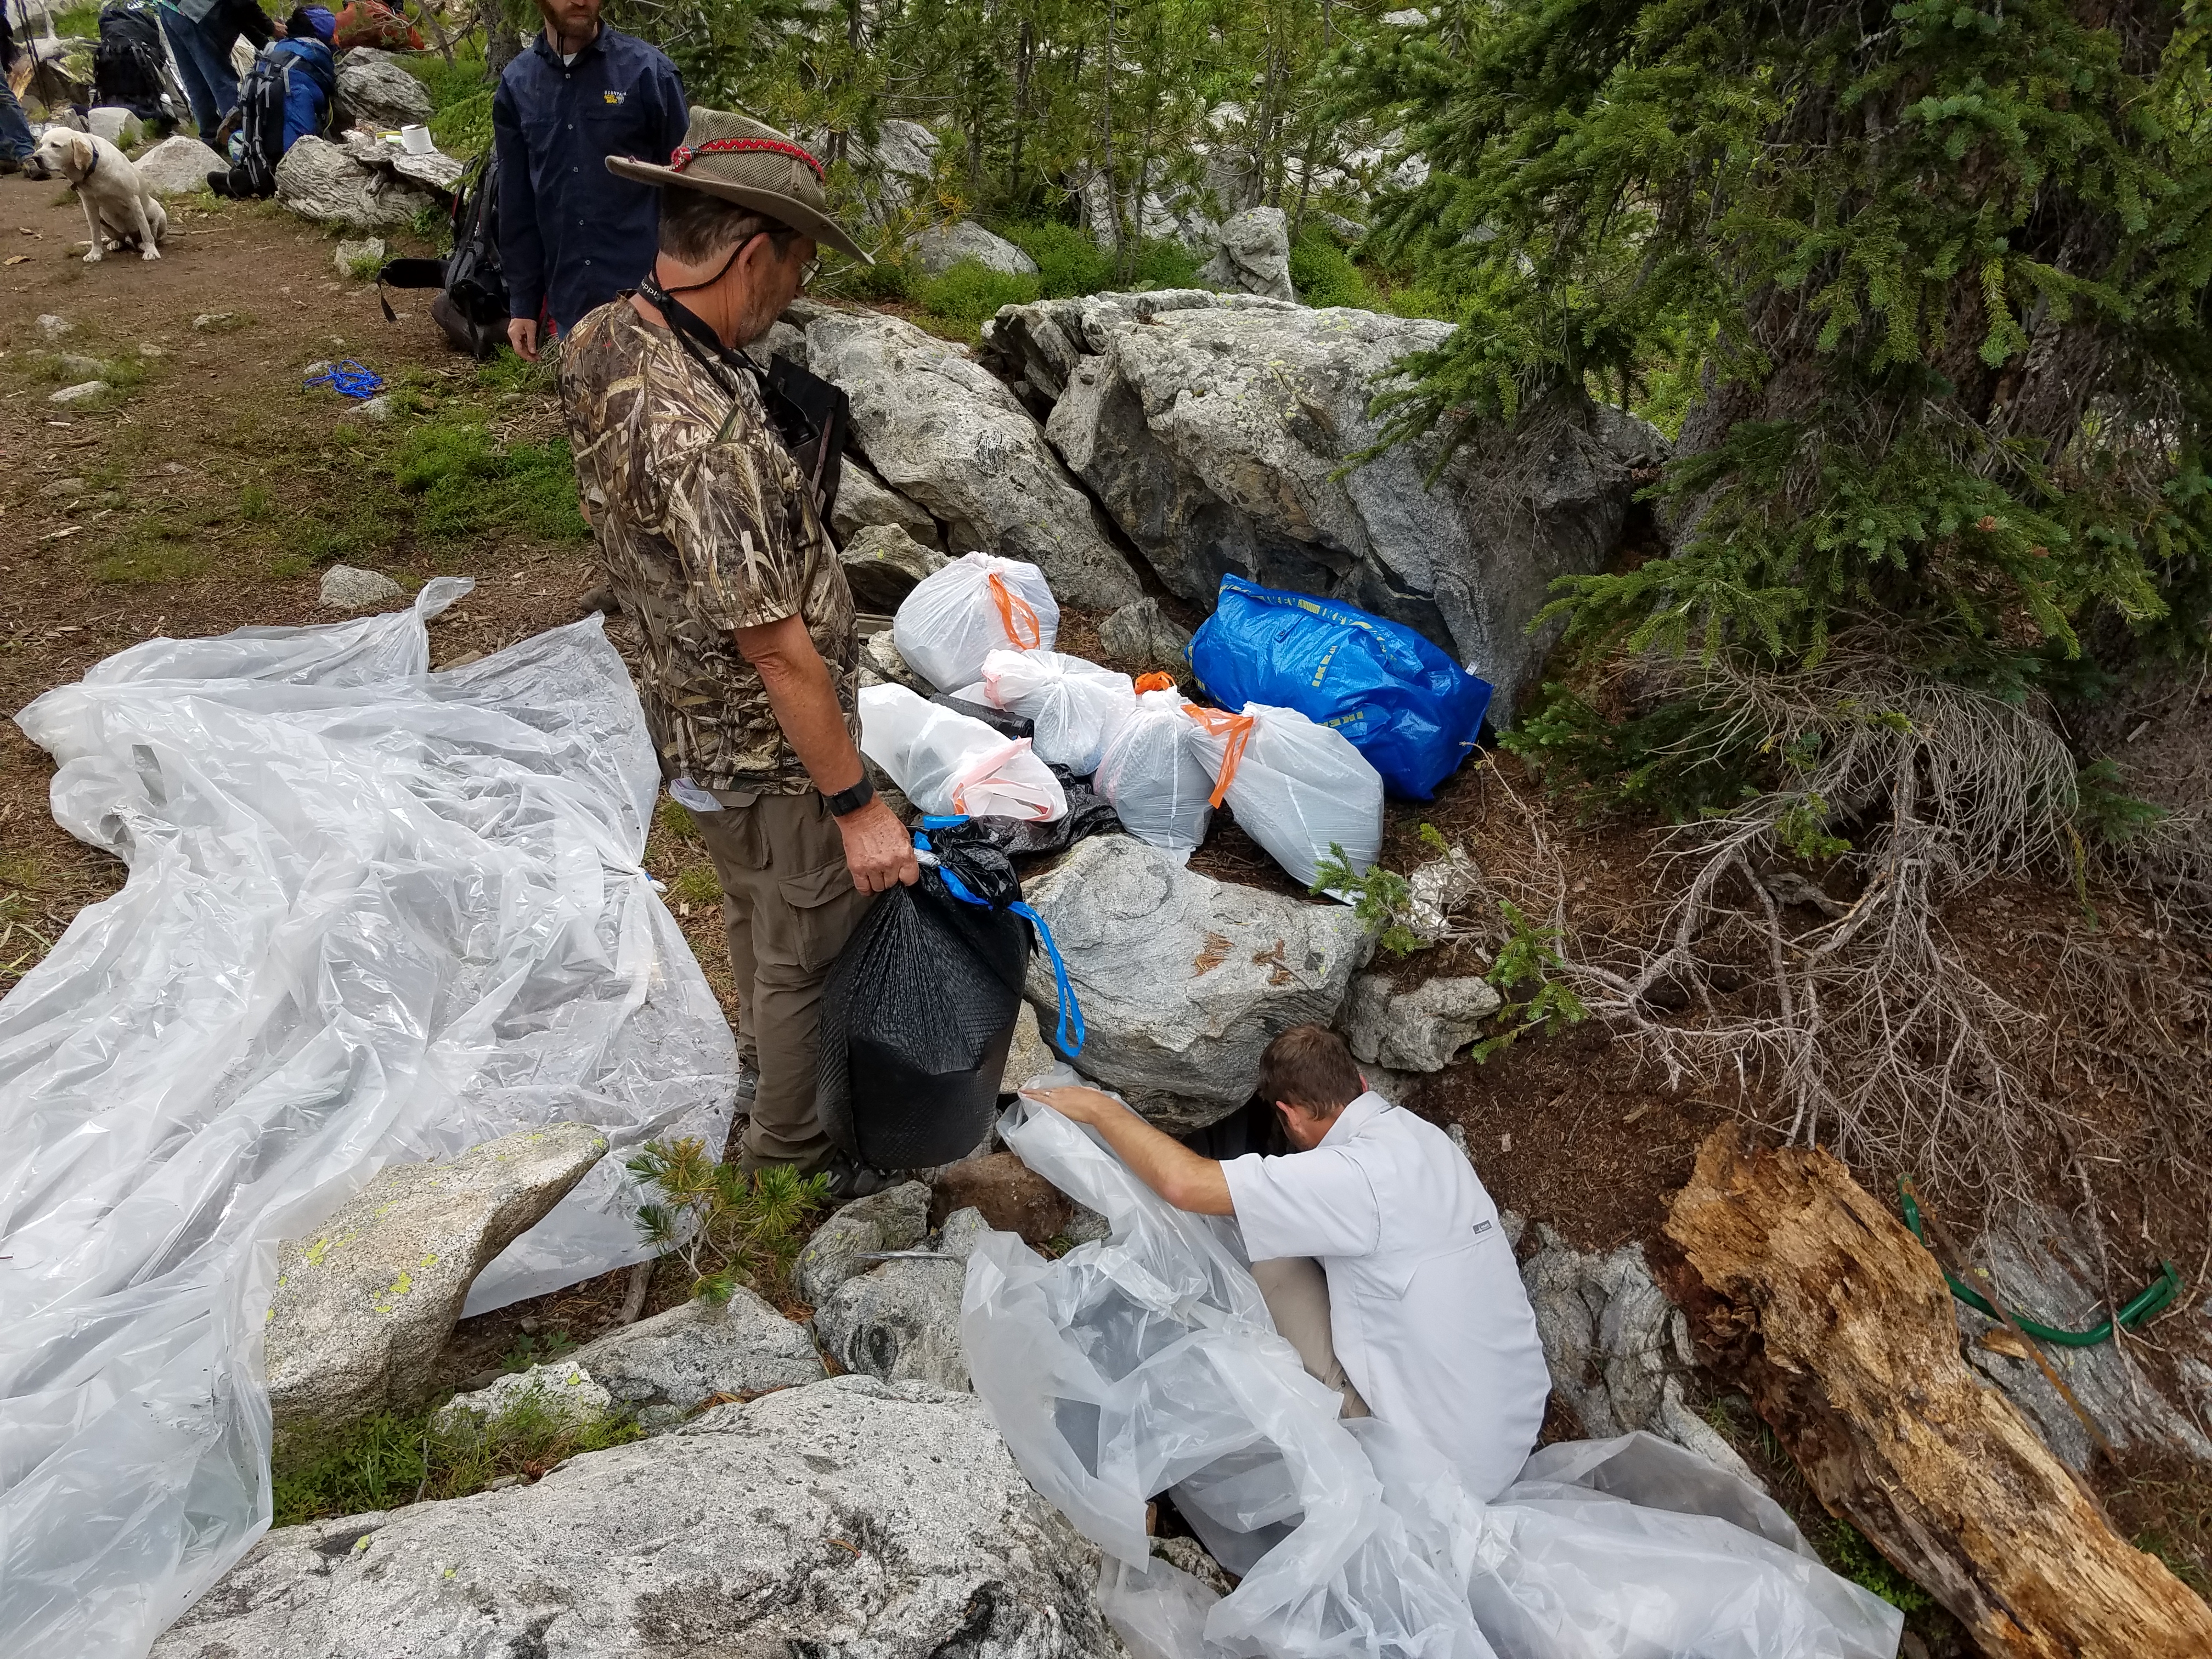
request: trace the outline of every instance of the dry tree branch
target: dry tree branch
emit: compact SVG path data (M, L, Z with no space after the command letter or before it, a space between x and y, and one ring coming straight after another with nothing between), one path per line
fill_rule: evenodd
M2025 1190L2034 1152L2050 1131L2079 1125L2063 1092L2039 1086L2033 1057L2051 1036L2045 1019L2007 998L1979 973L1941 920L1944 902L1994 877L2065 865L2071 857L2076 767L2046 714L1914 672L1899 641L1868 632L1838 638L1822 662L1784 673L1748 669L1735 662L1635 664L1725 715L1715 750L1753 748L1791 757L1789 786L1666 834L1656 851L1666 896L1647 947L1570 951L1567 969L1589 1008L1656 1062L1673 1086L1715 1087L1734 1076L1745 1109L1777 1112L1775 1127L1796 1142L1825 1141L1852 1160L1935 1174L1984 1197ZM1818 891L1820 920L1800 928L1790 919L1808 884L1795 866L1809 860L1857 889L1846 904ZM1563 927L1565 878L1534 812L1521 811L1530 833Z

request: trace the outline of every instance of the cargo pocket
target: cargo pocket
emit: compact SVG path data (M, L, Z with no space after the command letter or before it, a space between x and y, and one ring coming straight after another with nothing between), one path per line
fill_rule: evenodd
M835 960L867 907L868 896L859 892L842 857L835 862L781 878L777 890L790 912L792 931L789 942L793 958L801 969L811 974L826 969Z

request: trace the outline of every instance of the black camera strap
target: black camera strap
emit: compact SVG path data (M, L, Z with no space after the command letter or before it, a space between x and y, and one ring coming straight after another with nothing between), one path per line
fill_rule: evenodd
M749 378L780 439L805 477L819 517L826 525L836 495L849 424L849 401L842 391L777 355L766 373L745 353L724 345L712 328L673 295L713 286L743 250L740 246L712 277L671 291L649 271L639 283L639 295L661 313L682 347L733 402L717 438L726 437L743 399L738 377Z

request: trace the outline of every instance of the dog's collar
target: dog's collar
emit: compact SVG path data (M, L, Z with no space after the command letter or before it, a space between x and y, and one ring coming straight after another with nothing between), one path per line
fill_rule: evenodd
M77 181L80 185L85 182L88 182L96 172L100 157L96 144L92 149L92 160L82 178Z

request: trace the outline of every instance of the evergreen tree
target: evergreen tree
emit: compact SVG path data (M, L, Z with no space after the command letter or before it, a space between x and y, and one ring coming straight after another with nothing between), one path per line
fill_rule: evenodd
M1567 581L1557 605L1585 643L1680 653L1727 652L1776 666L1816 660L1836 629L1862 618L1912 638L1928 667L2018 690L2151 648L2201 653L2212 595L2203 451L2208 410L2206 288L2212 255L2212 104L2202 0L2115 8L2091 0L1828 0L1794 7L1732 0L1447 0L1427 27L1355 46L1342 83L1357 106L1399 120L1436 171L1386 210L1369 246L1453 295L1462 325L1390 399L1393 438L1442 427L1455 441L1565 387L1589 387L1680 422L1677 454L1660 485L1673 550L1632 570Z

